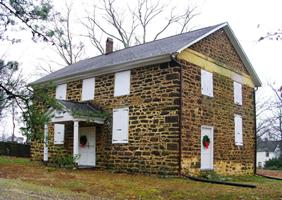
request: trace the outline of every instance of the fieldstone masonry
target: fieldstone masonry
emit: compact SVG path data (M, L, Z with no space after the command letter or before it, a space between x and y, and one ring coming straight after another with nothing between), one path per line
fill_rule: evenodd
M214 172L225 175L242 175L253 174L254 170L254 151L255 147L254 128L254 107L253 88L243 85L243 106L234 104L233 87L233 80L220 74L213 73L214 97L208 97L201 94L201 68L181 59L181 62L184 66L184 83L183 104L182 149L182 172L188 174L199 174L200 170L201 142L200 144L201 125L208 125L214 127ZM192 46L191 49L201 53L229 66L234 71L248 74L242 62L230 42L228 38L223 30L220 30ZM235 146L234 124L234 114L240 114L243 119L243 147Z
M106 168L118 171L164 174L171 175L179 173L179 161L180 157L179 140L180 125L179 121L180 111L180 66L173 62L136 68L131 70L131 81L130 96L114 97L114 73L99 76L95 77L95 95L93 103L102 107L112 114L112 109L125 106L129 106L129 144L112 144L111 118L105 125L96 125L96 161L97 167ZM201 68L184 60L179 60L183 65L183 114L181 131L182 135L181 164L183 173L193 175L200 173L200 137L201 125L209 125L214 127L214 169L216 173L227 175L244 175L253 173L254 161L254 125L253 88L243 85L243 106L234 105L233 94L233 81L223 75L214 73L214 97L212 98L201 95ZM248 73L222 29L213 34L193 45L191 49L214 59L231 67L236 72ZM72 131L74 126L70 123L66 123L65 145L53 145L53 129L51 124L49 128L49 156L51 160L57 153L72 153L72 146L73 138ZM243 115L243 139L244 145L240 147L235 146L234 135L234 113ZM67 99L77 101L81 100L82 80L67 82ZM41 160L43 156L43 143L38 141L32 141L32 159ZM93 126L94 124L81 123L80 126Z

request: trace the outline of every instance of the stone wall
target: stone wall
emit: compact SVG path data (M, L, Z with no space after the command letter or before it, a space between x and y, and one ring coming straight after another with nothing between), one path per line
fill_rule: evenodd
M253 88L243 85L243 105L234 105L233 86L233 80L221 74L213 73L214 97L208 97L201 94L201 68L181 59L181 62L185 65L183 68L184 74L184 87L183 99L184 103L183 110L182 143L182 172L188 174L196 175L200 173L201 142L201 125L214 126L214 172L225 175L242 175L253 174L254 160L254 125ZM242 63L224 32L220 30L192 46L191 49L217 60L220 63L224 63L236 72L237 71L247 73ZM243 147L235 146L234 122L234 114L241 114L243 121Z
M117 108L121 106L129 106L129 140L128 144L112 144L112 134L111 127L104 126L100 128L101 132L97 134L97 165L119 171L124 171L148 173L154 173L173 174L177 173L179 153L178 148L178 143L179 125L178 121L179 109L179 66L171 66L167 63L159 65L143 67L131 70L131 82L130 95L118 97L114 97L114 74L110 74L96 77L96 83L94 104L102 105L105 109L106 107L111 113L113 108Z
M231 67L233 71L238 72L243 72L247 74L249 74L240 58L224 30L220 29L211 35L205 38L199 42L191 46L190 49L194 50L211 58L221 63L227 64Z
M112 118L104 125L96 125L97 167L107 168L118 171L167 174L175 174L178 172L179 152L178 146L179 138L179 99L180 95L179 84L179 66L170 66L170 62L157 65L141 67L131 70L131 82L130 95L126 96L114 97L114 73L99 76L95 77L95 96L92 102L93 104L101 106L112 115L112 109L127 106L129 107L129 140L128 144L112 144ZM66 127L65 140L65 145L53 145L53 126L49 125L49 155L50 159L59 152L72 152L72 123ZM67 100L79 101L81 97L82 80L67 82ZM33 152L34 157L42 159L43 143L36 143ZM60 148L66 149L64 151ZM84 125L80 124L80 127Z
M49 161L53 161L54 157L59 155L62 156L68 154L68 155L72 155L73 149L73 124L70 122L66 123L65 122L65 127L64 144L54 144L54 125L52 124L48 124L48 157ZM41 138L36 140L32 141L31 146L31 156L32 160L43 160L43 151L44 145L43 138Z
M114 73L99 76L95 77L95 97L92 103L101 106L112 115L112 109L124 106L129 106L129 144L112 144L112 119L110 118L106 124L96 126L96 161L97 167L108 168L116 171L167 174L177 174L179 169L179 133L180 91L180 67L171 63L165 63L158 65L140 67L131 70L131 81L130 96L114 97ZM181 161L183 173L195 175L200 173L200 160L201 146L200 141L201 125L209 125L214 127L214 169L216 173L227 175L252 174L254 159L254 121L252 88L245 85L243 87L243 106L234 105L233 94L233 80L221 74L214 73L214 97L212 98L201 95L201 68L188 62L184 59L179 61L184 65L183 70L184 86L183 103L182 140L182 154ZM248 74L242 63L224 32L220 30L210 36L193 45L191 49L214 59L220 63L225 63L232 71ZM72 137L73 124L66 124L65 145L53 145L53 126L49 125L49 155L50 159L60 152L67 153L72 153ZM234 113L242 115L243 119L243 147L235 146L234 135ZM67 99L77 101L81 100L82 81L67 82ZM33 142L32 147L32 159L43 159L43 142ZM81 123L80 127L89 125Z

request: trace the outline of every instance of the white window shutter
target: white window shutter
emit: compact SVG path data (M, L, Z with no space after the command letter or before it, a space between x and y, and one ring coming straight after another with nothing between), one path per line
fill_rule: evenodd
M115 143L127 143L128 141L128 128L129 118L128 114L129 109L127 108L122 108L118 109L114 109L113 112L113 123L112 138L112 142Z
M56 88L56 99L62 100L66 100L67 86L67 84L61 84L63 85L58 85Z
M213 97L213 75L212 73L205 70L201 70L201 91L203 95L207 95L208 96Z
M205 71L203 70L201 70L201 93L204 95L206 95L207 91L205 90L207 90L206 86L206 82Z
M239 115L234 115L235 131L235 144L238 145L243 145L243 132L242 128L243 130L242 117Z
M209 72L207 73L208 81L208 85L207 83L208 89L208 93L210 97L213 97L213 74Z
M130 71L122 71L124 72L119 72L115 74L114 92L114 96L130 95Z
M234 103L240 105L242 105L242 85L240 83L234 82Z
M82 91L81 100L84 101L88 100L92 100L94 99L95 87L95 78L91 78L83 80L82 87Z
M122 121L121 119L122 129L122 136L121 140L125 142L129 141L128 140L128 132L129 116L129 111L128 113L129 109L127 108L123 108L121 112L121 117Z
M54 124L54 144L64 144L64 136L65 128L64 124Z
M118 142L120 138L120 136L121 128L119 123L118 120L121 117L119 116L120 114L118 109L114 109L113 112L113 124L112 135L112 139L113 143Z

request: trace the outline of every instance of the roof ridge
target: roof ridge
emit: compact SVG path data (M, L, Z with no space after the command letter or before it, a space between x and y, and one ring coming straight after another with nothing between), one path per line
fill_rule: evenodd
M205 30L203 29L208 29L212 27L216 27L226 23L225 21L225 23L221 23L219 24L206 27L204 27L194 30L186 32L173 35L171 35L167 37L161 38L156 40L152 40L141 44L139 44L132 46L126 47L122 49L118 49L118 50L112 52L112 53L105 55L105 54L99 55L99 56L103 56L103 55L107 56L108 55L115 54L113 53L121 51L123 50L132 48L137 47L148 44L158 41L163 40L170 38L175 37L182 35L189 34L187 33L192 33L198 31ZM98 56L94 56L89 59L94 58L98 57Z
M52 73L40 78L35 81L31 83L31 85L49 81L55 81L64 78L69 80L71 76L80 76L81 74L96 70L98 72L103 72L103 68L110 67L114 67L121 66L125 65L126 68L129 63L140 65L140 61L148 63L153 63L157 61L159 62L161 59L166 61L170 59L170 55L175 52L179 52L179 49L183 48L185 44L191 44L206 35L212 33L212 31L222 27L226 22L218 24L201 28L187 32L174 35L151 41L145 43L132 46L117 50L111 53L106 55L104 54L81 60L73 64L60 69ZM61 83L62 83L66 80L62 80Z
M106 56L111 55L117 52L132 48L137 47L144 45L145 45L158 41L164 40L170 38L175 37L186 34L191 33L198 31L199 31L213 27L216 27L226 23L225 21L224 23L222 23L206 27L204 27L190 31L186 32L173 35L170 35L170 36L158 39L149 41L141 44L138 44L133 46L129 46L121 49L116 50L108 54L103 54L83 59L77 62L70 65L65 66L68 67L72 65L80 62L103 56Z

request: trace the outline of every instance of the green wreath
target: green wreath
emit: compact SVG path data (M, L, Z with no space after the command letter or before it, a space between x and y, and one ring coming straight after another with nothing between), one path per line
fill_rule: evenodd
M202 144L207 150L210 144L210 138L206 135L203 137Z
M85 146L87 142L87 138L84 134L84 136L81 136L80 139L80 145L81 147L85 147Z

